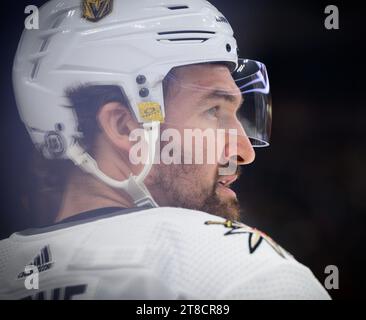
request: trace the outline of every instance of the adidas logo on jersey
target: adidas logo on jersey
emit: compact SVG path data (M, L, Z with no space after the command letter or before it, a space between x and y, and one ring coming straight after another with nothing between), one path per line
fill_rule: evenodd
M42 248L40 252L28 265L31 266L36 266L38 270L39 273L49 270L53 265L51 251L49 245L48 245L43 248ZM18 275L17 280L22 279L30 275L32 272L28 273L24 271L23 271Z

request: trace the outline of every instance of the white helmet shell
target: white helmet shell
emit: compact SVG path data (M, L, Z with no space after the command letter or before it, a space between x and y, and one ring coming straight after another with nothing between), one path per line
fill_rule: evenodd
M112 11L96 23L83 18L82 0L51 0L40 9L40 30L24 30L16 55L13 70L13 81L16 99L20 115L35 145L48 158L67 158L67 150L79 135L77 119L65 95L66 89L82 84L118 85L128 99L132 110L139 122L146 122L139 111L138 105L143 102L153 102L160 106L164 117L164 104L162 80L173 67L199 63L219 61L233 63L233 70L237 65L237 46L231 26L225 18L214 6L203 0L123 0L113 1ZM96 0L83 0L91 3Z

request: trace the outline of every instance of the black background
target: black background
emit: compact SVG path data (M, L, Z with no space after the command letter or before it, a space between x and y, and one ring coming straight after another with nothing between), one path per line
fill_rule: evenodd
M329 290L334 299L365 297L366 281L363 273L365 253L364 215L366 211L366 150L364 141L366 128L366 112L364 100L364 85L365 53L363 49L362 24L366 14L356 2L347 1L325 2L292 1L216 0L211 2L221 10L233 26L239 44L241 56L265 62L269 73L274 104L272 142L270 148L258 150L255 163L245 168L241 180L235 185L244 209L243 221L268 233L300 261L311 268L322 284L326 276L323 271L327 265L336 265L339 269L339 290ZM0 133L1 141L0 175L1 179L0 238L8 237L11 233L34 225L35 215L27 209L27 196L32 185L27 169L32 148L31 142L18 116L12 91L11 76L12 62L24 23L24 9L26 5L33 4L39 6L46 1L28 1L4 2L0 13L1 51L1 119ZM338 5L340 15L340 30L326 30L324 26L325 7L330 4Z

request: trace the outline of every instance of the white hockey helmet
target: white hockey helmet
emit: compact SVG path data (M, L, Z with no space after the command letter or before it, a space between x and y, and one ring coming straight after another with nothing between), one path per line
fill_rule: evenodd
M150 170L154 157L159 119L164 118L165 111L162 81L171 69L178 66L211 62L224 62L232 64L233 70L238 66L237 45L232 29L226 18L206 0L52 0L39 9L40 25L39 30L24 30L14 61L13 80L16 99L20 115L28 131L35 146L48 158L68 158L83 169L111 186L126 190L138 206L145 205L157 205L142 182ZM115 181L101 172L95 162L77 143L77 139L81 134L78 130L78 121L65 95L65 89L85 83L96 85L118 85L129 101L129 106L139 122L144 124L149 145L149 160L140 176L132 176L126 181ZM146 112L147 106L154 109L154 117Z

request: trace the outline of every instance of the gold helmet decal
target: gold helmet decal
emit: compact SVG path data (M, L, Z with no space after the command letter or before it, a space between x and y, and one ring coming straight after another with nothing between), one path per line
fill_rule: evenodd
M112 12L113 6L113 0L83 0L82 5L83 18L84 18L89 21L93 22L97 22Z

